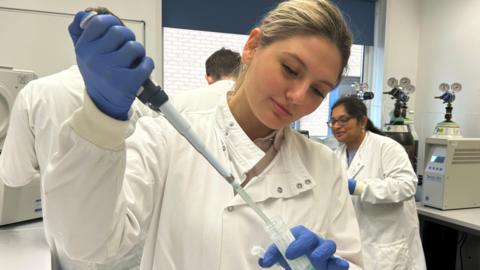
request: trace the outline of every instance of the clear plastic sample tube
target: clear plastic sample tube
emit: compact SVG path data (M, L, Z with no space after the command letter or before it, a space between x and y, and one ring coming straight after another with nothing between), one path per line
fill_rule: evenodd
M267 233L282 255L292 270L316 270L311 264L309 260L306 256L302 256L296 259L292 260L288 260L285 256L286 250L290 243L296 240L283 220L278 216L271 218L271 222L267 224L264 228Z

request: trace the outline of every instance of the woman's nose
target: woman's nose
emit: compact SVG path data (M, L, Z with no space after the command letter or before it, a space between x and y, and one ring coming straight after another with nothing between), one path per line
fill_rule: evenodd
M303 104L306 100L309 87L309 84L305 83L296 83L289 88L286 93L286 97L289 102L296 104Z
M339 130L342 126L337 124L338 123L336 123L332 125L332 130L335 132Z

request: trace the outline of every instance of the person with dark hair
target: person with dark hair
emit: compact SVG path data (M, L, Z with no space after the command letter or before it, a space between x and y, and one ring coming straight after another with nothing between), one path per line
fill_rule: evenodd
M226 92L231 91L238 75L241 64L241 57L239 53L222 47L221 49L216 51L207 59L205 64L206 68L206 73L205 77L209 85L200 88L184 91L172 97L172 102L177 110L182 112L199 110L204 109L210 109L224 96Z
M336 154L347 167L348 183L348 188L352 198L360 228L365 269L374 270L397 269L422 270L426 269L424 255L419 233L419 226L414 195L416 190L417 179L405 150L399 143L388 137L382 136L382 132L375 127L367 115L367 109L364 103L355 96L343 97L336 101L332 108L330 121L328 123L335 137L342 145L336 150Z
M86 85L83 105L62 125L55 155L50 159L45 186L48 221L56 238L60 239L69 255L82 260L103 261L125 253L140 240L146 239L141 265L142 270L238 269L281 268L290 269L286 261L264 230L265 223L230 185L172 126L165 117L143 117L137 122L134 134L126 139L122 136L129 121L130 108L139 88L150 75L154 67L152 59L145 55L145 49L134 37L129 29L120 25L116 18L106 15L93 15L84 29L78 27L88 14L80 11L72 23L73 34L81 36L76 44L76 59ZM326 96L341 80L350 55L352 36L340 10L327 0L288 0L279 3L251 30L242 52L242 67L232 91L224 91L222 97L207 109L191 110L182 114L215 158L225 166L266 215L283 219L295 238L283 253L289 260L305 256L315 270L357 270L362 268L360 235L352 203L348 194L345 171L332 152L325 146L315 142L292 130L290 124L318 108ZM259 246L268 247L261 259L251 254L252 247Z
M208 57L205 63L206 73L205 77L209 85L218 81L223 80L230 80L235 81L238 75L241 62L241 57L239 53L225 48L221 48Z

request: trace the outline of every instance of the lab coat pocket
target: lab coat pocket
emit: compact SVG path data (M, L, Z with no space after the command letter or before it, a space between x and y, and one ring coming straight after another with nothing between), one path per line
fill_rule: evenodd
M374 260L372 263L376 266L372 269L385 270L409 270L408 261L408 252L409 252L406 239L403 238L399 240L391 243L373 244L375 254L374 258L369 258Z

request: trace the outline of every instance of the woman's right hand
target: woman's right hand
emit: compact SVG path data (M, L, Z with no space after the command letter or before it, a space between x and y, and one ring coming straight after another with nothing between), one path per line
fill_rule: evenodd
M127 120L129 111L139 89L143 83L150 75L154 68L154 64L151 58L147 57L143 45L135 40L135 36L131 30L126 27L115 17L111 15L95 15L88 21L81 32L80 22L89 14L84 12L79 12L70 26L70 33L79 36L72 36L72 40L76 39L75 50L78 65L86 86L88 94L98 108L104 113L113 118L120 120Z

